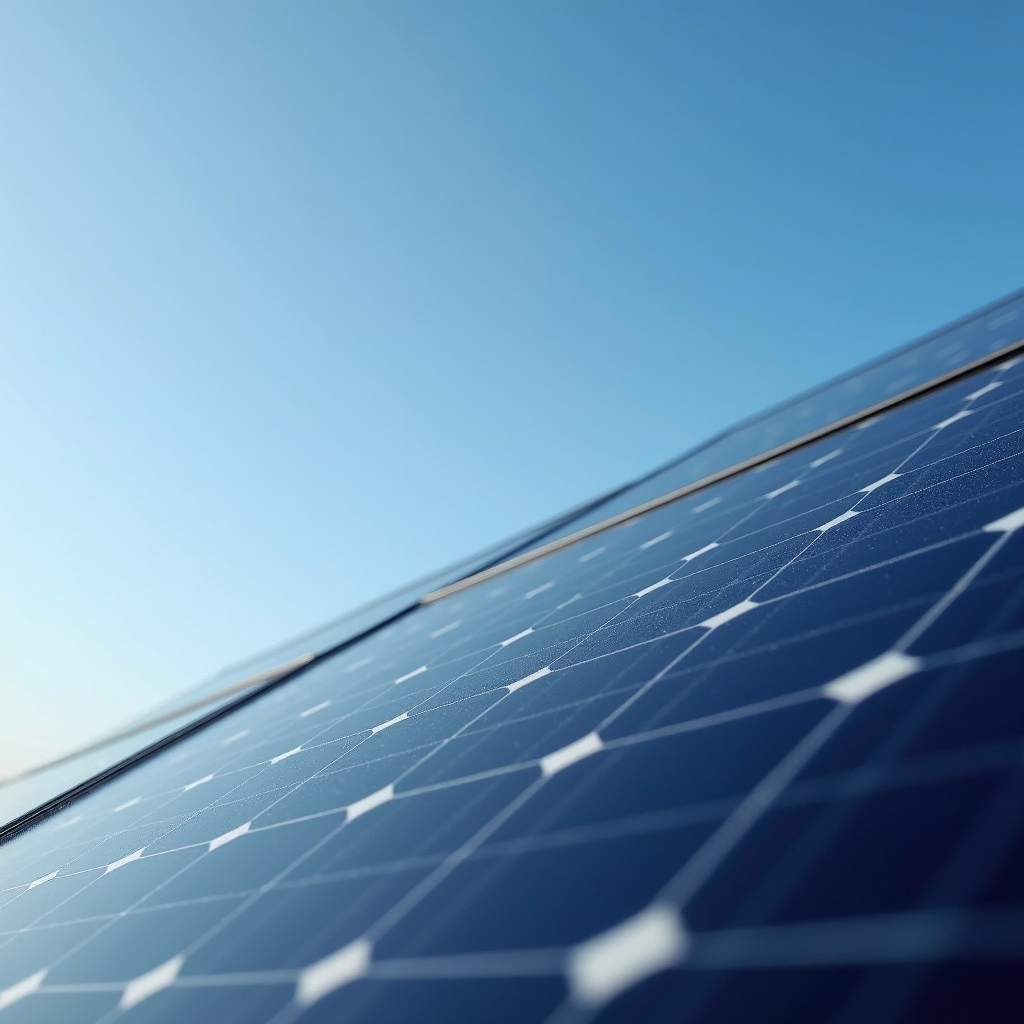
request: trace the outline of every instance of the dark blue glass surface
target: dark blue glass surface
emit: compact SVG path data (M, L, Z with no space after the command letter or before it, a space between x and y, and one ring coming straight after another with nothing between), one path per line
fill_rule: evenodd
M840 435L404 617L81 798L0 847L0 1022L391 1022L733 1022L750 1018L798 1023L1017 1022L1024 990L1024 764L1020 742L1024 729L1024 361L985 371Z

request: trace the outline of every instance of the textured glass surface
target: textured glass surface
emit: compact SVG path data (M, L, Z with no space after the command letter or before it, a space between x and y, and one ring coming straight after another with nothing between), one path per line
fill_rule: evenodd
M610 1022L1017 1022L1024 988L1023 692L1019 670L1024 639L1024 362L980 373L864 425L403 618L95 791L0 848L0 1021L163 1022Z

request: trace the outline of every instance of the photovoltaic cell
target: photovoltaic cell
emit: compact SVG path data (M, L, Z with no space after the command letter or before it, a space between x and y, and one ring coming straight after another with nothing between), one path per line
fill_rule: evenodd
M1024 362L1011 360L762 467L405 616L109 782L0 846L0 1021L289 1021L730 1022L750 1018L795 1022L1017 1021L1024 996L1024 779L1021 651L1024 646Z

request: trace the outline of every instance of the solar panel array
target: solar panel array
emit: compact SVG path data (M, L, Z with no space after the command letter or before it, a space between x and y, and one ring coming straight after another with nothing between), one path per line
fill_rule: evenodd
M1011 345L1020 338L1024 315L1024 291L1017 292L930 334L882 358L736 426L641 479L503 541L460 562L314 630L229 667L148 715L150 727L131 737L120 737L0 786L0 827L21 817L86 780L97 776L218 707L230 705L241 691L258 688L264 679L293 668L297 662L324 654L414 606L424 594L556 538L560 538L803 435ZM201 709L192 705L202 700L208 701Z
M167 1022L188 1019L287 1024L294 1021L729 1022L748 1018L795 1022L1017 1021L1024 998L1024 688L1024 362L1012 359L865 423L449 598L417 609L67 806L0 847L0 1021Z

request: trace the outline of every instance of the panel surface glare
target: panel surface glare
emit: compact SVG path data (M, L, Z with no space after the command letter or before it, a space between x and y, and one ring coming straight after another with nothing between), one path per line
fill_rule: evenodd
M139 1022L534 1022L858 1022L1017 1021L1024 989L1024 794L1022 652L1024 645L1024 362L1012 360L735 479L408 615L63 809L0 847L0 1021Z

